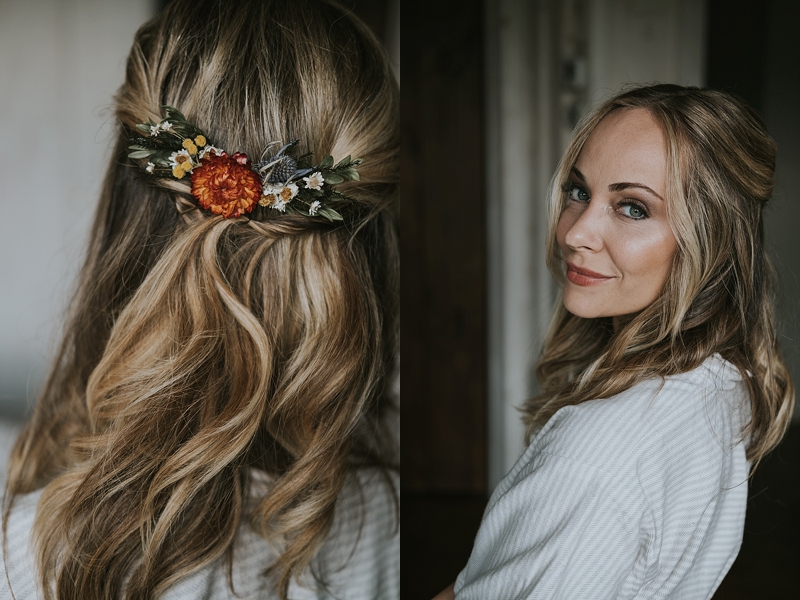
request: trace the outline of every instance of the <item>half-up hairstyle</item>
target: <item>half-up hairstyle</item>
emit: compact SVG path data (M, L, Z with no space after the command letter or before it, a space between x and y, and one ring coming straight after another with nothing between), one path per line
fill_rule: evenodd
M586 140L601 120L614 111L635 108L647 110L661 126L667 143L666 210L678 247L661 296L614 332L611 318L585 319L569 313L560 302L552 320L536 371L541 393L526 404L524 417L529 438L536 426L547 421L559 408L617 394L646 378L667 376L691 371L717 352L739 369L749 392L751 417L741 436L748 440L747 458L755 464L779 442L790 421L794 399L793 385L776 342L772 267L764 248L763 211L772 194L776 148L759 116L740 99L719 91L665 84L633 89L606 101L581 122L557 169L551 187L547 262L553 276L564 285L564 263L556 238L556 227L567 200L562 188Z
M280 551L269 571L279 597L286 598L291 580L302 581L331 527L339 492L358 467L380 468L393 495L390 472L396 468L397 444L392 431L392 376L397 354L399 265L396 212L399 172L398 85L382 48L365 26L335 3L321 0L175 0L137 32L115 105L119 129L92 230L88 253L56 360L38 404L15 445L11 459L4 506L4 537L14 497L43 488L32 531L45 599L156 598L173 583L224 555L231 560L234 535L243 518ZM136 123L163 118L163 105L175 106L223 148L258 156L272 141L300 139L298 148L317 157L361 157L360 180L338 186L353 201L342 211L344 222L272 212L262 219L224 219L199 210L184 182L150 178L126 156ZM268 489L248 511L254 473L268 480Z

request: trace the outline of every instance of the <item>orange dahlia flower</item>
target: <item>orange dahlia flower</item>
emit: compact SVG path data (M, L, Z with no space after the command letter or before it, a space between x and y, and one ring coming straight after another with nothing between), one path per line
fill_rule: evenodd
M241 155L235 159L230 157L225 153L219 154L209 154L201 160L201 165L193 170L191 178L192 182L192 193L202 207L226 218L237 217L252 211L263 191L258 175L251 170L249 160L242 161Z

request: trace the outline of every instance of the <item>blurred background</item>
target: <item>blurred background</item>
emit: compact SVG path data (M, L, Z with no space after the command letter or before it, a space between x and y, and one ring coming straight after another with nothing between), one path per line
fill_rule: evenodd
M588 108L631 83L674 83L707 86L737 93L759 111L778 146L777 185L767 216L766 240L780 276L780 330L782 347L796 382L800 382L800 236L795 235L800 219L800 114L797 107L800 96L800 3L791 0L526 0L405 0L403 56L405 81L402 97L402 388L403 599L427 599L452 582L466 563L488 494L521 454L523 433L517 407L537 390L532 371L557 293L544 264L545 190L575 123ZM800 411L785 441L760 467L751 483L745 538L740 556L715 597L729 599L796 598L800 583L800 474Z

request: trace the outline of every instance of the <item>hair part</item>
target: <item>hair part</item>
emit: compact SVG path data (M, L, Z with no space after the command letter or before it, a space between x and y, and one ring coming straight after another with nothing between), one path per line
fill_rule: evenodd
M559 283L564 284L563 259L554 234L567 199L561 190L588 137L604 117L616 110L646 109L662 127L667 144L667 214L678 245L673 264L660 296L649 306L633 316L615 333L610 318L584 319L569 313L560 302L550 325L536 370L541 392L523 407L528 441L536 426L545 423L559 408L617 394L646 378L667 376L691 371L716 352L738 368L750 395L750 418L741 435L747 441L747 458L755 464L779 442L790 422L794 400L793 384L778 347L775 325L773 268L764 248L763 209L772 195L776 148L759 116L740 99L724 92L666 84L632 89L606 101L582 120L554 175L549 194L548 268Z
M364 25L333 2L297 0L257 0L228 3L215 0L176 0L137 32L115 108L120 125L65 334L41 398L12 451L4 505L4 536L15 497L44 487L34 523L35 548L45 599L152 598L185 576L224 555L232 561L232 542L242 521L280 548L279 557L267 572L283 600L292 580L302 580L331 527L338 494L357 467L382 469L393 494L388 471L396 468L396 445L389 420L395 408L390 385L397 355L399 266L396 214L399 144L397 84L382 48ZM362 156L361 180L339 186L353 201L343 225L291 214L261 221L212 217L195 208L185 185L144 177L127 158L127 145L136 123L160 119L162 105L176 106L225 148L257 155L272 141L300 138L300 147L316 156ZM246 511L254 470L265 474L270 488Z

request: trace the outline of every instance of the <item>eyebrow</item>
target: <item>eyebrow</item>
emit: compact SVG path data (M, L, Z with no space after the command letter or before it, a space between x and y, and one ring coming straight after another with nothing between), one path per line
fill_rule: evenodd
M571 170L581 181L586 182L585 176L575 167L573 166Z
M632 188L640 189L644 190L657 198L663 202L663 198L651 188L641 183L627 182L621 182L608 185L609 192L617 192ZM576 167L572 167L571 171L583 182L586 183L586 178Z

